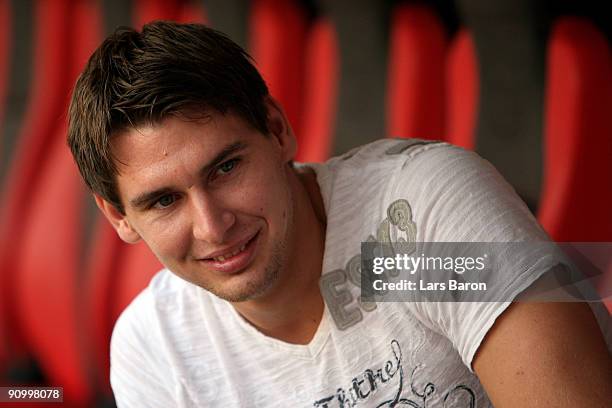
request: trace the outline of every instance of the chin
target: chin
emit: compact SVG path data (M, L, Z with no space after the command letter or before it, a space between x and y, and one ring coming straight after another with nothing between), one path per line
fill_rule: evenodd
M279 272L280 268L275 265L272 267L268 267L261 276L252 277L242 276L239 278L248 278L243 281L228 283L227 287L217 288L204 288L221 299L233 303L243 302L257 299L263 297L271 291L278 280Z
M245 302L262 298L271 293L277 285L286 260L286 249L284 242L273 246L268 264L263 270L258 268L250 271L246 271L235 277L237 280L231 280L221 287L213 288L204 288L223 300L233 303Z

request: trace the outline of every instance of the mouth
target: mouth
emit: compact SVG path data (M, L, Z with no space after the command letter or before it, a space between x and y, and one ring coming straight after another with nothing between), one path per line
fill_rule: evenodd
M202 262L211 269L220 273L227 274L235 274L245 269L253 260L260 232L258 230L253 236L236 248L221 255L203 259L199 262Z

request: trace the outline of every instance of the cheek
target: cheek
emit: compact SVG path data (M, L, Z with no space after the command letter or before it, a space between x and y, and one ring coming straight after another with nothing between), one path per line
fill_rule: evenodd
M188 224L184 219L177 217L178 218L162 222L158 221L152 224L144 238L151 249L162 262L169 265L183 258L189 253L189 249L191 245L191 236Z
M280 218L286 219L286 213L283 213L289 201L289 181L286 167L287 165L279 160L276 152L270 151L265 154L258 155L251 161L246 163L240 178L240 181L232 187L233 192L239 193L234 197L238 200L234 202L236 208L240 208L250 214L267 218L273 216L278 220Z
M233 208L240 208L240 211L244 213L259 217L265 217L269 216L270 211L275 201L272 194L262 188L250 188L243 191L238 195L236 204Z
M278 220L286 220L288 213L288 207L290 203L290 196L286 180L279 177L274 179L267 177L264 182L255 183L245 190L241 198L243 205L248 207L251 214L261 217Z

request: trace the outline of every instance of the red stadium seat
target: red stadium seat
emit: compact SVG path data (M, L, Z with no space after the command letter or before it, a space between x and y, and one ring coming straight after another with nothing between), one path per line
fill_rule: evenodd
M439 140L444 138L444 73L446 42L444 28L436 14L427 7L415 5L401 5L394 10L391 23L388 82L387 121L388 125L387 132L389 136L414 137Z
M32 202L31 195L38 189L42 169L49 156L54 137L65 113L64 108L70 86L70 73L66 69L66 63L69 59L69 0L53 2L41 1L35 2L34 16L35 22L33 68L33 77L28 106L20 132L15 150L2 193L3 204L0 211L0 302L2 302L2 318L5 319L12 354L19 354L23 347L22 328L16 318L15 281L19 273L16 254L24 237L24 222L28 217Z
M115 321L128 304L146 287L154 274L163 268L145 244L130 245L123 243L106 219L100 217L88 262L88 281L85 288L88 318L85 323L90 333L89 337L91 342L90 352L95 362L98 383L106 394L110 394L109 372L110 368L109 353L110 340Z
M176 0L134 0L133 5L133 20L135 28L139 29L146 23L151 21L160 19L167 20L171 20L175 19L179 12L180 8L180 1Z
M134 27L140 28L146 23L155 20L166 20L182 22L205 22L205 13L199 2L186 0L135 0L133 4L134 9L133 13Z
M612 123L609 118L612 113L612 54L606 39L589 21L576 17L565 17L558 20L551 31L548 55L544 142L544 181L538 219L555 241L612 242L612 218L609 213L612 200ZM600 277L598 290L604 295L608 294L612 277L612 259L611 255L608 270ZM609 298L607 305L612 312L612 302Z
M295 130L298 140L298 151L296 160L304 162L323 162L329 158L333 144L333 132L336 114L337 92L339 69L339 60L336 33L331 21L322 18L316 21L310 29L307 42L306 55L304 108L299 126Z
M144 241L134 245L124 247L125 253L121 253L121 262L117 266L115 278L117 282L114 288L114 296L112 304L111 319L113 323L125 308L133 299L139 293L148 285L154 274L163 268L161 264L145 244Z
M10 5L8 0L0 0L0 122L1 124L4 116L6 100L6 89L9 70L9 49L11 42L11 32ZM8 358L7 347L5 341L7 329L4 320L0 317L0 375L2 375L3 362ZM0 157L3 157L3 135L0 130ZM4 316L3 307L4 305L0 301L0 316Z
M588 21L575 17L566 17L558 20L551 31L548 50L544 140L545 144L544 165L544 181L538 218L548 233L557 241L612 241L612 218L609 213L612 200L612 120L612 55L605 37Z
M33 203L29 217L23 226L25 231L23 243L17 255L21 261L16 286L18 313L26 335L26 340L50 384L64 387L64 400L85 404L91 399L91 390L85 366L78 311L82 310L77 299L79 291L79 256L82 252L81 219L78 215L82 212L85 193L69 152L63 143L64 129L57 129L57 142L53 147L39 189L31 195Z
M11 44L11 21L10 17L11 13L10 5L8 0L0 0L0 123L2 122L5 110L7 83L10 65L9 55L10 51L9 48ZM2 157L3 141L3 136L0 131L0 157Z
M475 134L476 128L479 86L477 60L472 35L465 29L461 29L456 35L451 44L447 58L446 75L447 97L447 117L446 140L451 143L471 150L475 149Z
M88 350L90 354L94 371L95 380L103 394L110 395L111 391L109 375L110 365L109 357L110 353L110 340L114 322L112 318L113 301L115 297L115 288L119 285L117 272L121 263L121 255L125 245L118 237L115 231L107 220L100 214L95 229L85 268L86 274L86 280L84 284L84 298L86 318L83 322L83 329L88 333L89 345Z
M184 23L190 23L194 22L201 23L206 23L208 20L204 9L202 6L202 2L194 0L184 2L179 9L178 13L176 17L176 21Z
M89 334L88 338L91 343L88 349L90 353L96 368L95 375L100 391L110 395L109 369L110 371L109 348L112 331L115 323L120 314L134 298L140 292L148 285L155 273L162 269L162 265L144 243L130 245L123 243L106 219L100 216L92 244L92 250L88 259L88 264L86 268L88 276L84 291L86 295L83 300L86 305L87 320L83 323Z
M297 1L291 0L253 0L251 7L251 13L249 19L250 33L249 37L250 47L250 53L269 87L271 93L283 106L291 124L298 124L303 108L303 98L304 52L306 41L306 18Z
M40 1L38 27L54 27L56 36L44 39L45 47L63 50L61 63L62 73L57 90L60 110L44 130L45 144L44 160L39 163L39 182L27 192L28 210L20 227L23 232L23 238L14 255L17 261L15 279L17 314L25 335L26 344L35 356L49 384L64 387L64 402L73 406L89 406L93 398L93 388L89 376L85 333L82 329L82 300L79 296L82 292L83 268L82 258L84 253L82 219L86 206L85 190L71 155L65 144L66 126L65 121L68 96L74 81L101 37L101 15L96 2L67 2L64 8L44 7L48 2ZM49 69L48 64L42 64L43 71Z

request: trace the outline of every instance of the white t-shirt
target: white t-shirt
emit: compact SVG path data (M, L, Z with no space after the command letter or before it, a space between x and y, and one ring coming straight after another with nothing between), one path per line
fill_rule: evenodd
M376 407L397 406L420 407L487 407L491 404L470 366L483 337L510 303L360 303L359 257L362 240L377 239L429 242L500 242L548 240L530 212L492 166L475 154L442 143L386 139L359 148L323 164L308 164L315 170L328 217L321 283L326 305L322 321L312 341L306 345L293 345L263 335L250 325L229 304L164 270L157 274L146 289L126 309L115 326L111 347L111 383L119 407ZM530 259L503 272L514 276L507 291L510 300L554 264L552 259ZM399 211L399 224L392 214Z

